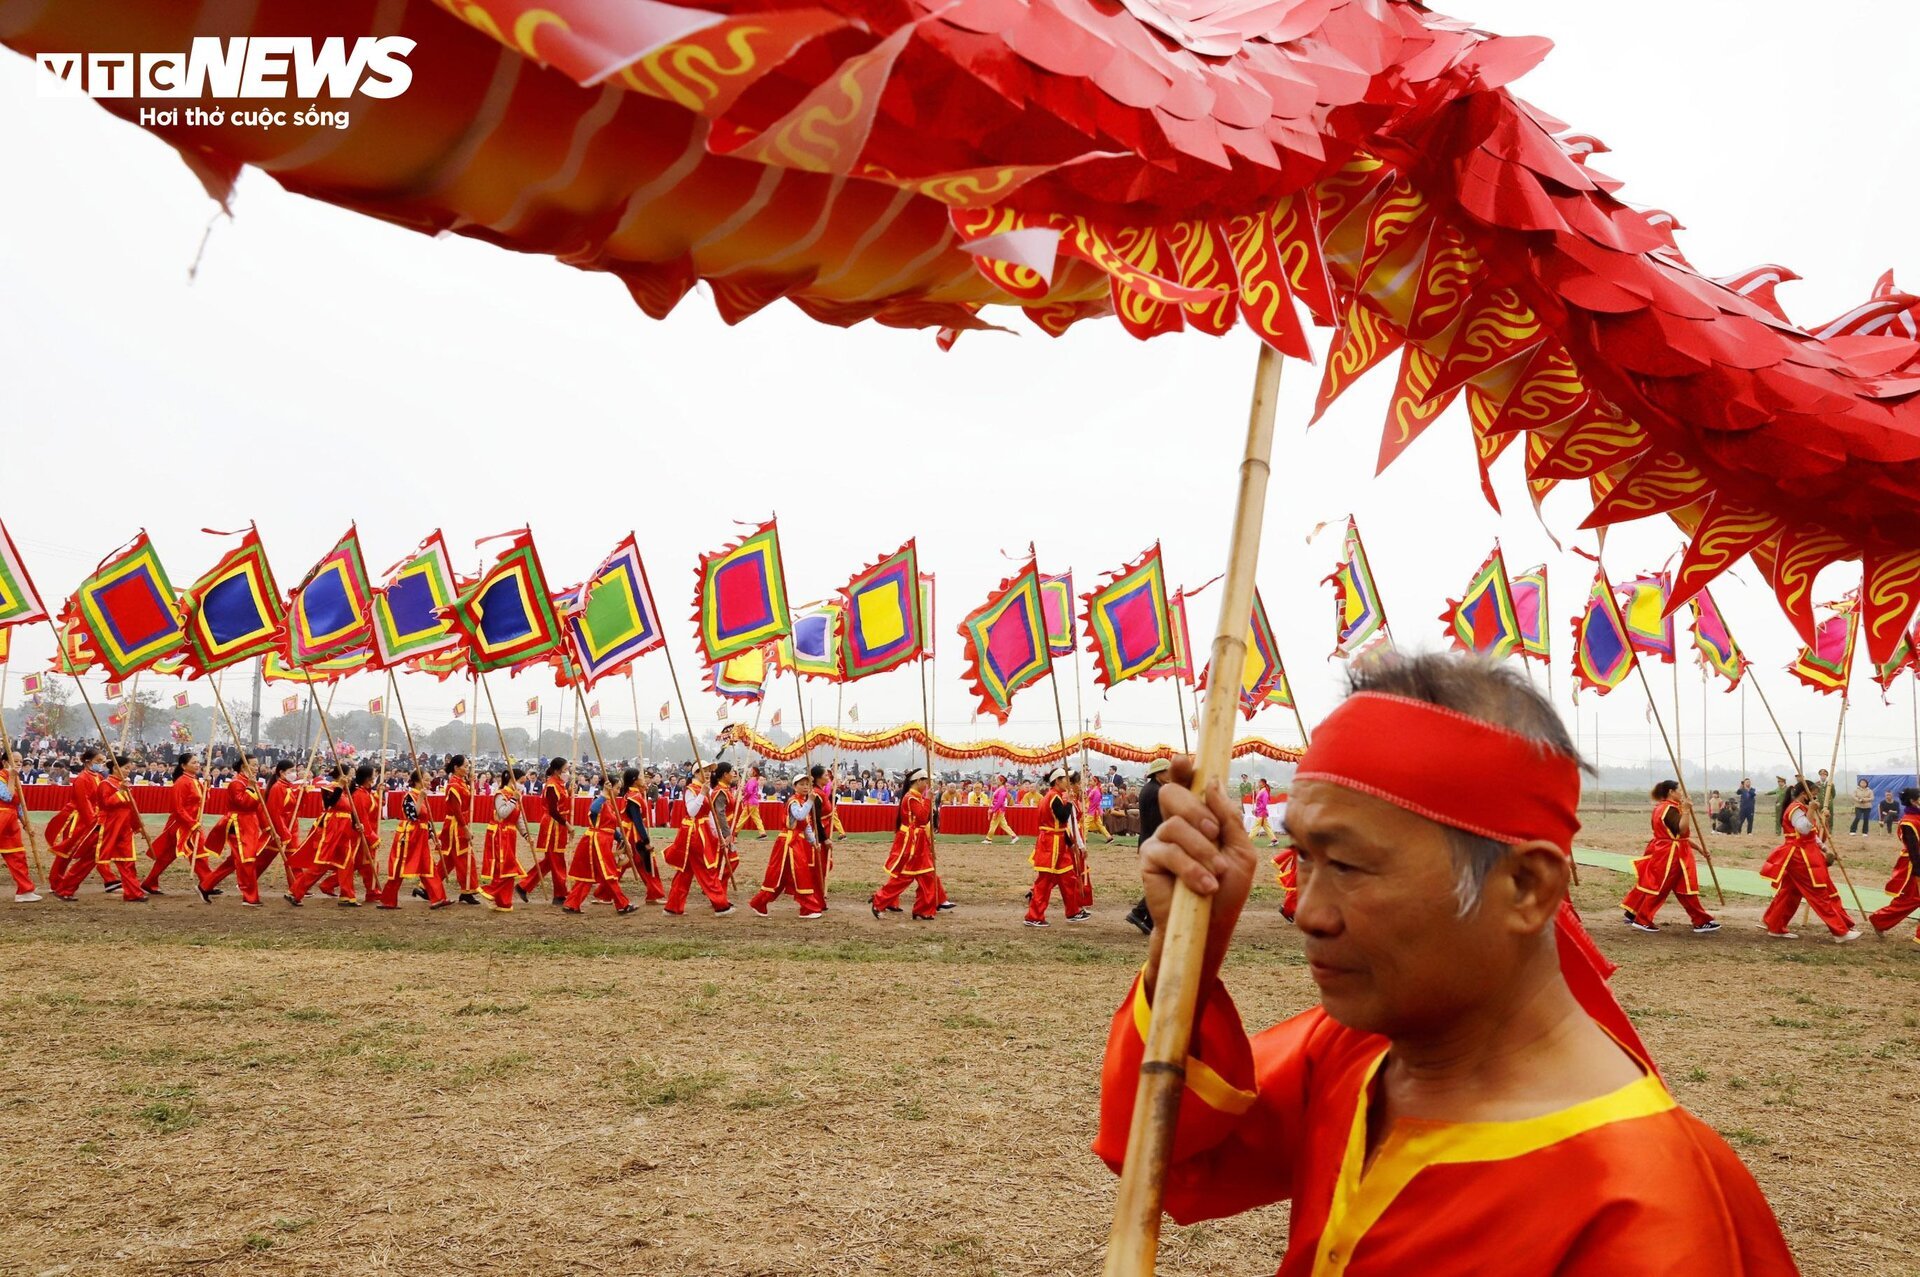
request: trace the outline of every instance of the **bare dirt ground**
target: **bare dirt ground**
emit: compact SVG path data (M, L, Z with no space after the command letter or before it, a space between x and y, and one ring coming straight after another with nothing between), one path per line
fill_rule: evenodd
M0 1272L69 1274L943 1274L1067 1274L1096 1272L1111 1204L1112 1178L1089 1154L1104 1030L1143 947L1120 917L1130 900L1131 851L1096 847L1097 918L1079 927L1020 928L1024 851L943 844L942 867L960 909L932 923L871 919L862 902L878 876L878 844L844 847L827 919L801 924L786 901L774 917L566 916L546 905L499 916L480 910L239 909L231 894L205 907L185 887L142 907L87 890L75 905L0 906L0 1043L8 1069L0 1123ZM1911 1170L1920 1135L1920 945L1765 942L1754 928L1762 901L1731 897L1720 936L1628 934L1615 922L1623 878L1590 869L1577 900L1621 971L1615 980L1678 1098L1725 1134L1762 1182L1808 1274L1911 1274L1920 1269L1920 1194ZM1228 974L1249 1021L1265 1024L1313 1001L1296 936L1263 886ZM1166 1233L1163 1272L1271 1273L1284 1245L1284 1207ZM1634 812L1592 820L1586 844L1635 851L1646 816ZM1862 887L1884 881L1892 842L1881 836L1853 856ZM1757 864L1761 838L1721 849L1723 863Z

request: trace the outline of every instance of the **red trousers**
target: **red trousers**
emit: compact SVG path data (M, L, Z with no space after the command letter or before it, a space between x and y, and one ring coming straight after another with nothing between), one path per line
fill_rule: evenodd
M1622 903L1622 909L1633 913L1638 921L1645 925L1653 925L1655 917L1670 895L1674 895L1680 902L1692 925L1698 926L1712 921L1712 915L1705 910L1698 893L1686 890L1687 880L1680 857L1671 857L1664 880L1656 891L1650 891L1638 884L1627 893Z
M27 868L27 858L23 850L8 850L0 855L12 877L16 895L32 894L35 888Z
M707 869L697 851L688 868L677 872L672 882L663 907L666 913L682 916L692 886L696 881L716 912L729 908L727 885L719 867Z
M259 871L264 865L258 857L253 860L240 859L231 853L215 867L201 876L200 880L203 890L211 891L231 874L234 878L242 899L250 903L259 903Z
M914 917L927 918L934 917L944 895L937 873L928 871L911 875L895 872L875 894L872 900L872 907L882 911L894 907L910 885L916 887L912 913Z
M66 879L70 868L78 852L56 853L48 869L47 880L50 889L57 891L58 885ZM103 886L119 880L108 869L105 864L98 865L101 882ZM82 873L80 881L86 876Z
M1763 915L1763 924L1768 931L1777 934L1788 932L1796 910L1803 899L1834 935L1843 935L1853 927L1853 922L1847 912L1837 889L1830 878L1824 885L1814 883L1803 865L1796 859L1788 863L1777 886L1776 896Z
M1026 915L1027 921L1044 922L1050 896L1057 883L1061 893L1063 908L1069 917L1077 913L1085 906L1081 893L1081 883L1078 875L1071 867L1062 873L1039 872L1029 894L1029 905Z
M618 879L597 879L589 877L575 877L565 900L566 907L576 911L582 908L590 894L610 902L620 909L627 909L629 900L621 889Z
M643 887L646 903L650 904L662 902L667 896L666 887L656 872L648 868L641 858L637 849L630 851L630 863L637 879Z
M413 880L403 875L391 875L376 894L369 887L369 897L379 908L396 909L398 905L400 889ZM418 883L426 892L430 908L447 903L448 898L442 879L432 873L418 879Z
M551 876L553 899L556 903L563 901L568 891L567 852L563 849L536 855L532 867L518 880L519 889L531 895L543 876Z
M121 883L123 900L138 901L147 898L135 874L133 861L100 861L99 866L102 876L110 882L117 879ZM56 894L70 899L96 866L94 854L89 848L76 855L70 860L64 880L53 885Z
M1888 904L1870 915L1870 922L1877 931L1888 931L1898 925L1920 908L1920 874L1909 877L1905 885ZM1916 940L1920 942L1920 930L1916 930Z
M749 907L757 913L765 914L768 907L782 895L791 895L795 900L801 916L811 917L825 912L825 900L818 888L810 883L803 885L796 876L793 858L780 854L780 863L776 879L770 886L764 881L760 890L751 898Z
M481 890L494 907L503 911L510 911L514 903L514 891L517 879L510 877L503 877L488 882Z

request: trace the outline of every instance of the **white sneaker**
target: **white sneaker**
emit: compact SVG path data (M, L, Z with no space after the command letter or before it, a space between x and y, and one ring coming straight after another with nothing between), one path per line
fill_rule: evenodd
M1838 944L1846 944L1861 939L1864 934L1859 928L1855 927L1844 934L1834 937L1834 942Z
M31 903L40 901L42 898L37 892L29 892L22 894L16 894L12 901L17 904L24 903Z
M1763 929L1765 935L1769 938L1784 940L1795 940L1799 938L1797 933L1790 932L1776 932Z

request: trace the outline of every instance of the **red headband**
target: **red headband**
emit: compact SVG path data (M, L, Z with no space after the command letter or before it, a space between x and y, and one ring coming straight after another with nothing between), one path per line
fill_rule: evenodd
M1578 762L1518 734L1454 711L1397 695L1362 691L1351 696L1319 726L1293 779L1322 781L1375 796L1427 819L1507 844L1544 840L1571 857L1580 787ZM1627 1050L1653 1068L1650 1055L1606 983L1615 968L1594 945L1569 902L1563 901L1555 920L1559 966L1575 998L1596 1022Z
M1396 695L1362 691L1351 696L1319 725L1293 779L1323 781L1377 797L1432 821L1506 844L1545 840L1569 855L1580 823L1576 812L1581 787L1577 762L1535 741L1455 711Z

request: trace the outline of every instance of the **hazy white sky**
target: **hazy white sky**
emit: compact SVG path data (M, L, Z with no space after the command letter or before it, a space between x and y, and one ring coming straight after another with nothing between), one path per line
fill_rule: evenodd
M953 628L1031 538L1046 569L1090 580L1160 537L1174 582L1198 583L1219 571L1254 357L1250 340L1183 335L1139 345L1109 321L1052 341L1014 318L1019 335L969 334L943 355L928 334L824 328L781 306L728 330L696 292L665 323L646 320L614 280L455 238L435 241L285 194L257 171L243 177L234 220L215 225L196 281L187 272L214 208L169 148L86 103L36 98L31 63L0 53L0 396L0 512L47 595L63 595L102 555L145 525L179 583L192 579L221 549L198 529L257 521L286 587L357 518L375 572L440 526L462 558L476 537L530 522L555 584L579 579L630 527L638 533L698 723L712 723L716 703L693 688L692 566L745 521L778 511L794 599L817 598L911 534L940 582L939 730L964 737L993 729L970 715ZM1627 181L1624 197L1677 214L1689 257L1716 275L1775 260L1806 276L1781 294L1797 320L1818 323L1858 302L1889 265L1911 276L1917 121L1906 100L1920 5L1858 1L1813 12L1782 0L1618 0L1604 7L1469 0L1452 11L1495 32L1548 34L1559 47L1520 87L1527 98L1614 148L1597 166ZM1332 533L1304 544L1316 522L1357 515L1401 646L1440 646L1438 615L1500 536L1514 570L1545 558L1553 567L1554 696L1608 763L1645 760L1650 732L1638 684L1571 706L1566 637L1591 567L1555 551L1528 509L1516 454L1501 463L1502 521L1480 499L1462 410L1435 425L1385 477L1370 474L1392 371L1380 368L1308 434L1304 426L1319 371L1295 364L1286 373L1260 581L1308 718L1332 706L1342 670L1330 662ZM1825 765L1839 703L1804 691L1782 672L1797 643L1750 567L1715 592L1785 723ZM1883 709L1862 655L1846 757L1864 767L1914 750L1907 686ZM1179 739L1171 686L1136 684L1099 699L1081 653L1087 717L1134 741ZM848 689L866 727L920 716L916 680L900 672ZM1616 531L1607 556L1617 576L1662 563L1680 544L1670 523L1651 521ZM1740 696L1710 695L1709 755L1716 767L1741 765ZM1007 736L1038 741L1053 732L1052 698L1040 684L1020 696ZM416 722L438 724L465 690L412 678L403 691ZM1687 758L1700 757L1700 677L1689 659L1679 673ZM1756 774L1782 756L1750 701L1745 749ZM640 668L641 713L651 719L670 690L657 655ZM1585 502L1572 494L1548 501L1546 518L1569 544ZM40 668L52 645L44 630L17 638L15 669ZM625 680L604 684L608 724L629 725ZM1268 710L1251 730L1292 742L1291 718ZM832 719L833 690L811 683L812 714ZM770 695L793 726L794 685L782 679ZM1821 580L1827 598L1858 580L1852 565ZM1196 642L1212 630L1214 591L1195 612ZM503 710L534 693L496 678ZM343 706L376 694L370 678L342 689ZM1670 714L1667 671L1654 681Z

